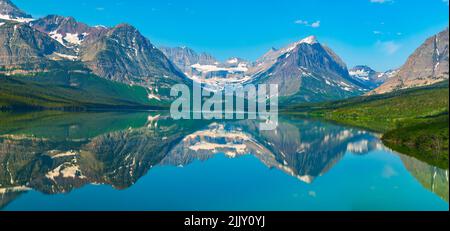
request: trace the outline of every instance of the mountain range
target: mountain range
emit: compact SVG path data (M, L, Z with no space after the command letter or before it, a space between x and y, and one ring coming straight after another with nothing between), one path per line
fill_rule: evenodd
M281 102L285 104L295 103L318 102L347 98L367 94L383 93L398 89L426 85L448 79L448 29L426 41L410 58L403 68L386 72L377 72L363 65L348 69L346 64L332 49L318 41L316 37L312 36L299 40L280 49L272 48L260 58L253 62L236 57L229 58L223 62L206 53L198 53L188 47L164 47L158 48L154 45L134 27L124 23L112 27L98 26L90 26L71 17L51 15L36 20L15 6L10 0L0 0L0 74L7 76L33 76L57 72L64 68L69 76L73 73L91 75L99 77L116 85L137 86L147 92L146 98L148 104L168 104L173 98L169 95L171 86L178 83L191 85L193 81L202 81L207 88L220 92L227 84L278 84ZM29 97L42 98L41 94ZM145 100L140 96L140 103Z
M319 43L313 35L288 45L281 49L272 48L260 58L254 62L247 61L241 58L233 57L223 62L219 61L211 55L206 53L199 54L188 47L162 48L162 50L187 76L196 81L200 80L205 84L222 89L225 84L278 84L281 96L288 101L301 102L315 102L358 95L375 88L385 80L388 75L383 73L377 73L377 78L365 81L350 74L345 63L329 48Z

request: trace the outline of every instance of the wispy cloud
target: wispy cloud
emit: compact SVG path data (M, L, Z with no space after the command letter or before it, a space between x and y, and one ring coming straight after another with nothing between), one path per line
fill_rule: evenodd
M316 28L320 27L321 22L319 21L315 21L317 22L313 22L311 25L311 27Z
M297 20L293 22L296 24L308 25L308 21L301 20Z
M398 43L394 41L377 41L376 46L382 51L388 55L392 55L396 53L401 47L401 44Z
M378 35L384 34L380 31L376 30L375 30L374 29L373 34Z
M308 26L313 28L317 28L320 27L321 23L321 21L316 21L311 23L305 20L297 20L293 22L296 24Z
M391 3L394 1L392 0L370 0L371 3L383 4L386 3Z

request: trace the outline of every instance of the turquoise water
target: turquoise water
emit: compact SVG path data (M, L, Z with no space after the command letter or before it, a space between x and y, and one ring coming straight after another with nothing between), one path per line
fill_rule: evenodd
M157 211L190 210L275 210L309 211L388 210L448 210L448 170L443 170L402 154L393 152L382 145L377 135L357 128L345 127L315 120L282 118L277 131L259 131L256 122L248 121L227 122L223 121L177 122L157 113L122 114L118 113L83 114L34 115L31 121L28 115L26 125L5 127L0 138L0 159L3 164L0 176L1 209L6 210L101 210L128 210ZM115 124L104 118L116 118Z

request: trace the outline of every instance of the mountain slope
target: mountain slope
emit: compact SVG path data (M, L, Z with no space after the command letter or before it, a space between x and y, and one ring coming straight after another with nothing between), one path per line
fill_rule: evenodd
M408 88L428 85L442 81L449 78L449 28L446 28L445 30L434 36L428 39L409 57L407 62L399 71L397 75L375 90L370 94L380 94L397 90Z
M142 86L154 89L156 87L169 89L174 83L188 83L187 77L159 50L151 44L149 40L140 34L138 30L127 24L121 24L109 30L97 39L88 40L81 44L80 55L83 62L96 74L101 77L111 80L123 83Z
M272 50L257 62L249 72L253 74L253 78L252 82L258 84L278 84L279 88L279 93L285 103L304 102L317 102L348 97L362 94L365 90L362 85L352 79L349 74L345 63L330 49L320 44L313 35L279 50Z
M63 46L43 33L32 28L25 24L9 21L0 25L0 71L23 69L21 70L36 72L45 70L48 66L51 60L71 59L75 55L74 51Z
M77 54L76 58L84 63L94 74L105 79L132 85L142 86L148 88L152 95L156 98L162 100L168 99L168 88L174 84L179 83L190 83L189 79L159 50L133 26L126 24L121 24L111 28L100 26L92 27L77 21L73 18L54 15L51 15L29 23L34 28L47 34L62 45L71 49Z
M86 24L76 21L73 17L66 17L55 15L50 15L45 17L38 19L30 23L31 26L36 29L47 34L54 39L63 45L67 47L75 48L78 52L78 46L88 37L92 37L94 38L99 36L103 33L106 32L107 28L99 26L93 27L89 26Z
M0 0L0 19L16 21L21 22L28 22L33 20L31 15L27 14L21 10L13 3L9 0Z

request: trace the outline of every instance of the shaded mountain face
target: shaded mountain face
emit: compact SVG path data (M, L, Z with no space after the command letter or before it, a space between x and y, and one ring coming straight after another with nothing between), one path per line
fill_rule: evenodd
M371 92L370 94L380 94L408 88L430 85L445 80L449 78L449 28L446 28L445 30L434 36L426 40L408 59L404 66L399 70L397 75L396 75L378 88Z
M139 33L137 29L127 24L121 24L109 30L98 38L89 39L81 45L80 53L81 59L95 74L107 79L124 83L154 88L158 87L167 88L176 83L186 83L187 79L171 61L147 39Z
M381 85L382 84L394 75L397 71L395 70L390 70L386 72L378 72L367 66L363 65L358 65L349 70L350 77L351 77L365 87L365 89L371 90Z
M365 91L364 86L351 78L344 62L330 49L322 45L312 36L278 50L271 50L259 60L250 71L253 75L252 82L258 84L278 84L280 96L285 98L284 102L316 102L334 99L339 99L362 94Z
M10 21L8 22L4 22L0 27L0 71L5 72L13 72L19 69L26 72L29 71L33 72L45 70L51 60L70 59L76 55L74 51L65 47L49 37L45 34L25 24Z
M16 21L21 22L28 22L32 20L33 20L31 15L27 14L21 10L17 8L17 6L9 0L0 0L0 19Z

